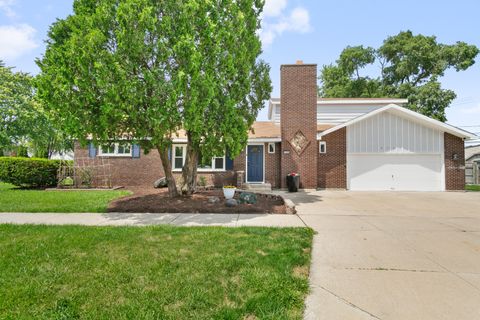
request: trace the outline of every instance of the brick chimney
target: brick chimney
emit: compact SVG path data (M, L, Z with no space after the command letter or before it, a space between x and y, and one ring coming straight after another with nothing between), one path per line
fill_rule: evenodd
M282 188L286 188L286 175L292 172L296 172L300 174L300 187L306 189L317 188L317 155L318 149L316 137L317 129L317 64L305 64L300 60L292 65L281 65L281 117L280 122L281 126L282 146L281 162Z

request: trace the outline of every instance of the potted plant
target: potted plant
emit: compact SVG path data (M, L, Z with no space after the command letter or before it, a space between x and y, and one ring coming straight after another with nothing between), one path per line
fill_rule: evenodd
M223 186L223 192L224 196L227 200L229 199L233 199L233 198L235 194L236 188L235 186L227 185L228 186Z

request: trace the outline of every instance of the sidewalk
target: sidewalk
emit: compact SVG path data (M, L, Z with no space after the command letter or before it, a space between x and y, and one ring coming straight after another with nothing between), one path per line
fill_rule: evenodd
M102 214L98 213L0 213L0 223L21 224L73 225L102 226L136 226L159 225L194 226L220 226L235 227L246 226L279 227L305 227L303 221L296 215L253 214L184 214L180 213L174 214L138 213L106 213Z

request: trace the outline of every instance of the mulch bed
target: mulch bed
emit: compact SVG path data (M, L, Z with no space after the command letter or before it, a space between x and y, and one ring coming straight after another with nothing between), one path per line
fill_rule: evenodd
M200 191L189 197L182 197L170 198L166 189L161 189L147 188L143 189L135 188L127 188L133 192L133 195L118 199L110 203L108 210L110 212L125 212L148 213L265 213L286 214L286 207L283 200L259 196L257 198L257 203L253 205L247 204L240 204L235 207L226 207L222 190L217 190ZM220 201L216 203L208 203L208 198L212 196L220 197ZM239 197L237 192L235 198Z

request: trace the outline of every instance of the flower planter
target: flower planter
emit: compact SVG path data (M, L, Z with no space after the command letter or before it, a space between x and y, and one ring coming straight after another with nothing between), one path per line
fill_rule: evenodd
M227 200L229 199L233 199L234 195L235 195L236 187L223 187L223 192L224 196Z

